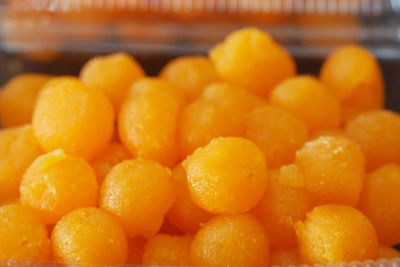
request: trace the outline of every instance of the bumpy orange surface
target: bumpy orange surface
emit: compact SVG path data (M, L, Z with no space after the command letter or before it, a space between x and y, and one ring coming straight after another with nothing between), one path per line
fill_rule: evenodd
M43 148L47 151L51 151L58 148L63 149L66 153L77 156L87 158L91 158L104 148L112 136L114 115L111 105L105 96L99 91L87 88L77 78L64 77L53 79L46 84L39 96L33 117L33 127L36 137Z
M288 79L278 85L271 93L270 100L272 105L279 107L290 112L294 115L303 120L309 127L310 131L314 131L324 129L329 129L338 127L341 121L341 110L339 102L331 92L320 82L311 76L296 76L298 77Z
M137 235L141 235L145 237L150 237L157 233L161 226L165 214L171 206L175 197L175 192L173 186L173 182L170 170L157 163L143 159L136 159L134 160L128 160L118 164L112 168L106 177L102 185L101 190L100 206L116 216L125 229L129 237L133 237Z
M195 236L191 248L191 260L193 265L200 266L229 266L233 267L248 266L261 266L267 264L269 260L269 243L267 235L262 225L256 220L250 216L246 215L237 215L235 216L224 216L218 217L205 224Z
M182 163L187 173L189 189L193 199L196 204L211 213L220 214L233 214L245 212L251 209L261 198L266 189L268 181L267 167L263 153L259 150L255 144L243 138L231 137L221 137L212 140L209 144L197 150Z
M84 84L90 88L98 90L105 94L113 105L115 110L118 110L127 92L134 82L145 75L145 74L141 66L137 63L135 59L129 55L124 53L117 53L109 55L93 58L84 65L81 71L80 77Z
M3 127L12 127L31 123L33 111L35 106L38 94L44 85L51 77L51 76L39 74L22 74L16 76L10 80L4 85L0 95L0 119Z
M321 81L337 96L341 103L343 110L344 119L348 121L359 113L367 110L383 108L384 102L384 89L380 67L372 54L364 48L354 45L348 45L339 48L335 51L327 58L322 67L320 77Z
M280 249L272 250L271 252L270 259L271 257L270 264L272 266L295 266L300 264L300 261L298 253L297 248L287 248L285 249Z
M188 186L186 173L184 169L180 164L173 169L172 175L173 173L174 184L176 192L176 198L173 204L169 210L166 216L167 220L176 227L182 231L188 233L196 233L199 229L201 225L205 223L212 218L211 214L199 207L193 202Z
M183 89L188 100L193 100L199 96L202 92L205 87L212 83L217 82L219 78L213 65L208 58L201 56L182 56L171 61L165 65L159 76L171 82L174 86L179 87Z
M142 264L147 265L163 265L182 266L186 266L190 265L190 252L193 236L172 236L163 234L159 234L151 238L147 243L144 251Z
M400 163L400 115L397 113L385 110L377 110L363 113L357 116L346 125L346 135L351 139L360 145L364 153L368 170L373 170L387 163Z
M41 154L42 150L33 133L31 126L27 125L24 126L0 130L0 202L11 200L18 197L19 185L26 168L31 164L33 160Z
M50 225L56 223L61 217L74 210L81 207L97 206L98 192L98 186L94 172L90 165L82 159L66 155L61 149L56 151L48 153L37 158L26 171L21 182L20 191L20 200L22 204L33 208L40 216L45 223Z
M318 206L308 213L305 221L296 223L296 229L301 260L309 264L323 264L343 262L360 261L375 258L378 252L378 245L376 233L371 223L361 212L354 208L348 206L329 204L331 205Z
M161 163L168 166L172 166L178 161L177 136L177 125L178 117L181 106L181 101L173 91L174 89L170 84L164 81L155 79L140 79L131 89L127 98L121 108L118 120L120 137L122 142L133 155L150 159Z
M282 165L292 163L295 155L296 150L302 147L308 136L308 129L305 123L288 112L280 109L268 106L264 106L255 109L249 114L246 123L246 138L254 142L264 153L269 167L274 168L278 167Z
M123 230L116 220L107 212L97 208L80 208L63 217L56 225L53 230L51 239L52 243L53 254L56 260L64 262L78 262L85 265L92 264L102 265L113 264L124 264L127 256L127 241Z
M45 261L49 259L50 253L50 241L47 235L47 230L35 213L31 209L18 204L13 204L0 207L0 260L16 259L18 260Z
M300 171L304 176L305 188L312 198L316 203L325 204L332 203L345 204L353 206L357 204L364 181L365 171L365 159L359 146L345 138L330 136L322 136L317 139L307 142L296 154L295 164L297 165Z
M400 165L389 164L381 167L368 175L360 198L359 207L362 212L371 220L377 232L380 243L390 245L395 245L400 243Z
M266 33L255 28L245 28L233 32L226 37L224 41L213 48L209 53L210 57L214 64L218 73L222 79L230 83L247 89L251 92L260 96L267 97L271 89L279 83L284 80L295 75L296 71L296 67L294 61L285 49L276 42Z

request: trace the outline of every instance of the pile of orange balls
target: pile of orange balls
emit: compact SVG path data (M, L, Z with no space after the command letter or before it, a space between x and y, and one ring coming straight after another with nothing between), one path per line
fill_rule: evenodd
M400 114L383 109L384 89L380 68L374 56L360 46L350 45L338 48L324 62L319 77L296 75L296 63L286 50L266 33L254 28L245 28L232 33L210 51L208 56L183 56L169 62L156 77L147 77L141 66L128 54L120 53L94 58L84 65L79 76L54 77L37 74L21 74L5 84L0 96L0 118L4 128L0 132L0 260L19 260L92 264L192 265L197 266L262 266L335 263L397 258L400 254L392 246L400 243Z

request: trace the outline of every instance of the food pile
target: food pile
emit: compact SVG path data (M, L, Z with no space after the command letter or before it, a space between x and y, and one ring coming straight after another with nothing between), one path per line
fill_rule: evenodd
M97 264L191 265L198 266L255 266L335 263L397 258L400 253L391 247L400 243L400 114L383 109L384 87L380 68L376 60L368 51L356 45L341 46L324 61L319 77L297 74L294 60L285 49L266 33L255 28L245 28L232 33L210 51L208 56L182 56L171 61L163 68L158 77L147 77L139 63L130 54L120 53L93 58L82 67L79 77L67 76L55 77L39 74L21 74L4 85L0 97L0 117L3 127L0 133L0 259Z

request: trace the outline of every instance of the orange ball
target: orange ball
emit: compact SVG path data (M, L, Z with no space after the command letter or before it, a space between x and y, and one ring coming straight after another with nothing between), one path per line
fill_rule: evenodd
M382 108L384 104L384 87L381 70L377 61L369 51L357 45L347 45L337 49L327 58L322 67L320 77L322 82L331 92L337 96L340 101L342 106L344 119L347 121L353 118L359 113L369 110Z
M301 260L308 264L324 264L357 261L362 261L375 258L378 252L378 244L375 230L369 220L360 212L356 209L348 206L331 204L331 205L318 206L308 213L305 221L296 223L296 229Z
M80 77L83 83L88 87L103 92L108 98L113 105L114 109L118 111L123 101L123 100L129 89L135 81L145 76L144 70L134 58L125 53L116 53L108 55L96 57L87 62L83 67L80 74Z
M200 96L204 88L212 83L217 82L219 79L218 75L212 63L208 58L201 56L182 56L170 61L170 62L165 65L159 76L170 82L175 86L181 88L185 93L187 99L193 100Z
M126 231L129 237L133 237L140 235L149 238L158 232L163 221L164 216L171 206L175 197L175 193L170 170L157 163L143 159L125 160L113 167L107 175L101 187L100 206L115 215Z
M147 241L145 238L139 236L128 240L128 254L126 262L126 264L134 264L138 265L142 263L142 257L144 252L144 248Z
M326 136L330 136L346 138L346 135L345 130L340 128L341 129L334 129L320 130L315 132L310 136L309 140L318 139L319 137Z
M186 171L190 193L196 205L213 214L234 214L246 212L255 206L262 197L266 189L268 181L267 167L263 153L258 149L256 145L246 139L234 137L222 137L213 139L210 143L203 147L198 149L182 163Z
M124 264L127 256L127 241L123 230L116 220L109 213L97 208L80 208L63 217L56 225L53 230L51 239L54 258L59 261L66 263L76 263L84 265L99 265Z
M186 173L184 169L180 164L174 168L172 173L176 192L176 198L173 204L166 215L166 219L173 225L182 231L188 233L195 233L199 230L201 225L205 223L212 218L211 214L199 207L193 202L188 186L187 178Z
M55 224L61 217L74 210L81 207L97 206L98 194L98 186L94 172L90 165L82 159L66 155L62 150L57 150L38 157L26 171L21 182L20 189L20 200L23 205L33 208L40 216L43 222L48 225Z
M32 163L34 159L40 155L42 151L33 133L32 127L28 125L18 127L0 130L0 202L12 200L19 197L19 187L23 174L28 166Z
M69 77L62 77L53 79L47 83L39 96L33 117L33 126L34 132L41 146L48 152L59 148L63 149L66 153L88 159L94 156L103 149L112 137L114 116L111 105L105 96L100 92L90 89L85 86L77 79Z
M105 177L112 167L119 163L132 157L122 144L114 142L109 144L105 149L90 162L96 175L97 181L100 186Z
M391 247L381 245L378 249L378 254L377 259L396 259L400 258L400 252L397 250Z
M366 158L367 170L373 170L385 164L392 163L396 163L400 164L400 115L397 113L385 110L377 110L363 113L357 116L346 125L346 135L352 140L360 145Z
M377 169L368 175L360 198L359 205L360 210L370 219L376 230L380 243L388 245L395 245L400 243L400 172L400 165L388 164Z
M270 262L270 266L297 266L301 264L298 253L297 248L288 248L284 249L280 249L272 250L271 253L270 258L271 258Z
M209 55L218 73L223 80L229 83L245 88L254 94L264 97L267 97L272 89L278 84L284 80L295 75L296 71L295 63L287 51L270 37L267 33L255 28L245 28L233 32L226 37L224 41L213 48L209 53Z
M270 238L272 248L286 248L295 246L297 244L294 226L296 222L305 218L307 212L308 212L313 208L313 204L309 195L301 184L304 178L295 165L284 166L277 171L271 172L268 188L262 200L258 205L257 209L260 220L263 223Z
M172 85L165 81L158 79L142 79L135 83L121 108L118 120L120 137L122 142L131 153L136 156L150 159L171 167L178 162L177 136L177 131L178 117L182 102L177 96Z
M344 138L331 136L323 136L308 142L296 153L295 163L305 178L305 188L312 198L315 203L323 204L334 203L354 206L358 203L359 196L363 186L365 173L365 160L362 152L358 145Z
M262 225L256 220L250 216L246 215L236 215L234 216L223 216L215 218L203 226L195 236L191 248L191 261L193 265L200 266L226 266L235 267L246 266L253 267L266 265L269 261L269 242L268 237Z
M0 95L0 119L3 127L13 127L31 123L33 111L35 106L38 94L47 81L51 78L51 76L39 74L22 74L16 76L10 80L4 85Z
M332 93L331 94L327 88L317 80L311 76L298 76L286 80L273 89L270 96L270 101L272 105L281 108L290 112L294 115L303 120L309 127L310 131L335 128L339 126L341 121L341 111L339 102Z
M269 106L263 106L253 110L247 117L245 137L254 142L264 153L269 167L276 168L293 162L296 151L301 148L303 144L307 141L308 135L308 129L305 123L288 112Z
M143 255L142 265L159 265L182 266L186 266L190 265L190 255L191 245L193 238L192 236L173 236L162 234L160 234L153 237L147 242Z
M18 204L13 204L0 207L0 261L13 259L17 260L38 261L45 261L49 259L50 253L50 241L47 235L47 230L35 213L31 209Z

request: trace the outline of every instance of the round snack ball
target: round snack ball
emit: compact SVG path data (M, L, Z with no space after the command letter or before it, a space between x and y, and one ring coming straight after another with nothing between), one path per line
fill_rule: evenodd
M377 259L391 259L400 258L400 252L397 250L391 247L381 245L378 249L378 254Z
M320 130L315 132L310 136L309 140L317 139L322 136L328 136L341 137L346 138L346 134L344 130L344 129L339 128L341 129L336 128L338 129L330 129Z
M322 136L317 139L309 141L296 153L295 163L305 178L305 188L312 198L315 203L323 204L334 203L354 206L358 203L359 196L363 186L365 173L365 160L362 152L359 146L345 138L330 136Z
M133 160L127 160L114 166L107 175L101 187L100 206L115 215L125 229L129 237L133 237L137 235L141 235L148 238L157 233L161 226L165 214L171 206L174 200L175 196L174 188L170 170L157 163L144 159L135 159Z
M170 61L170 62L165 65L159 76L171 82L174 86L182 88L184 91L186 96L189 100L193 100L197 98L202 92L205 87L212 83L216 82L219 78L213 65L211 61L207 58L203 56L182 56Z
M127 240L123 230L113 216L102 210L97 208L80 208L63 217L56 225L53 230L51 239L54 258L59 261L67 263L77 263L85 265L97 265L124 264L127 256Z
M122 142L131 153L139 157L147 158L168 166L173 166L178 160L177 137L177 131L178 117L181 106L181 102L173 91L167 89L172 88L169 83L160 80L152 79L142 79L135 83L121 108L118 120L120 137Z
M363 113L357 116L346 125L346 135L352 140L360 145L364 153L366 160L367 170L373 170L387 163L396 163L400 164L400 142L399 138L400 134L400 115L397 113L385 110L377 110Z
M50 255L50 241L47 235L47 230L35 213L30 208L17 204L13 204L0 207L0 260L7 260L12 259L19 260L42 261L48 260Z
M272 250L270 254L270 266L297 266L301 264L299 257L297 248L283 248L285 249L280 249Z
M142 264L145 265L159 265L182 266L187 266L191 264L190 259L190 255L191 245L193 238L192 236L175 236L160 234L151 238L147 243L144 250Z
M96 175L97 181L100 186L105 177L112 167L124 160L131 158L130 154L122 144L114 142L109 144L102 152L91 161L91 165Z
M38 94L44 85L51 77L47 75L37 74L23 74L15 76L4 85L0 95L0 118L2 126L7 128L31 123L34 108Z
M33 208L40 216L43 222L47 225L55 224L61 217L74 210L81 207L97 206L98 194L98 187L95 175L93 170L87 162L82 159L67 155L61 150L57 150L38 157L26 171L21 182L20 189L20 200L23 205Z
M33 117L33 126L34 132L39 142L44 149L49 152L59 148L72 155L86 158L87 159L91 158L104 148L112 136L114 116L111 105L105 96L100 92L85 87L78 79L68 77L54 78L46 84L39 96Z
M378 244L375 230L370 222L361 212L354 208L348 206L329 204L331 205L318 206L308 213L305 221L296 223L296 230L301 260L308 264L322 264L357 261L361 261L375 258L378 251Z
M174 168L172 173L176 192L176 198L173 204L166 215L166 219L173 225L182 231L188 233L195 233L199 230L201 225L205 223L212 218L211 214L199 207L193 202L188 186L186 173L184 169L180 164Z
M293 180L304 179L298 170L292 170L292 174L287 177L284 177L288 171L285 171L286 165L279 170L275 172L271 172L269 180L269 185L263 198L258 205L257 209L259 217L265 228L270 238L271 247L276 248L286 248L295 246L297 244L296 235L294 228L294 224L298 221L303 220L308 212L314 207L310 197L302 186L299 186L294 183L290 186L287 181L289 177ZM295 169L297 168L293 165L287 167Z
M125 53L116 53L108 55L96 57L87 62L83 67L80 74L80 77L82 81L87 87L101 91L107 96L113 105L115 110L119 110L122 101L129 89L135 81L145 76L144 70L142 68L133 57Z
M147 241L145 238L139 236L131 239L128 239L128 254L126 262L126 264L134 264L138 265L142 264L142 257L144 252L144 248Z
M310 131L335 128L338 127L341 121L341 110L339 102L331 92L326 87L313 77L309 76L299 76L286 80L273 89L271 93L270 100L271 104L288 111L304 121L309 127Z
M400 165L389 164L381 167L367 175L366 181L360 197L359 208L369 219L375 227L380 243L387 245L395 245L400 243Z
M261 100L251 95L246 90L227 84L217 83L211 85L204 89L203 93L200 98L183 109L180 117L179 126L179 142L181 153L181 157L184 158L194 152L197 148L205 145L214 138L224 136L244 136L245 132L245 123L247 114L254 108L262 104Z
M340 101L342 106L344 120L348 121L359 113L365 111L373 109L379 109L383 107L384 103L384 88L381 71L378 62L368 50L356 45L347 45L337 49L327 58L322 67L320 77L322 83L336 95Z
M248 215L232 215L230 216L221 216L214 219L203 226L195 236L191 248L191 264L198 266L226 266L235 267L248 266L250 267L263 266L269 262L269 242L268 237L262 225L252 217Z
M301 148L303 144L307 141L308 135L307 125L305 123L288 112L274 107L267 106L263 106L253 110L248 116L246 123L246 138L254 142L264 153L269 167L276 168L293 162L296 151Z
M209 55L218 73L223 80L227 82L247 89L254 94L264 97L268 96L271 89L284 80L295 75L296 71L295 63L287 51L270 37L267 33L255 28L245 28L233 32L227 36L223 42L219 44L210 51Z
M28 125L18 127L0 130L0 202L11 200L17 198L19 195L19 187L22 176L26 169L32 162L37 157L43 152L35 137L31 126Z
M203 147L198 149L184 161L182 165L186 170L189 188L192 197L196 205L213 214L234 214L246 212L255 206L265 192L268 182L268 176L266 163L264 155L255 144L243 138L233 137L222 137L213 139L210 143Z

